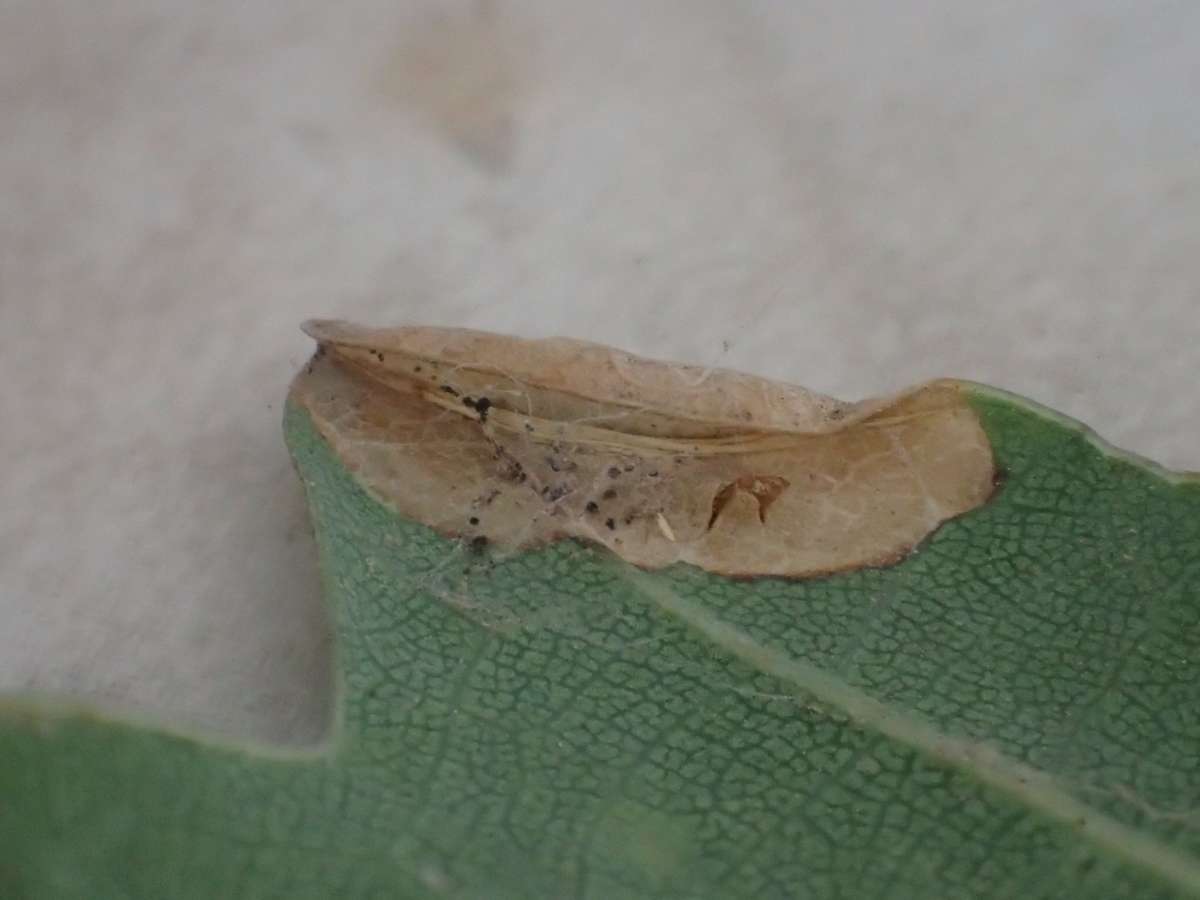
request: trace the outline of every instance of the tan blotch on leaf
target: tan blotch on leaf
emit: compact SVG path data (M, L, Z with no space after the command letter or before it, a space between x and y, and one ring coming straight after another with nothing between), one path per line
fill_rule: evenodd
M884 399L847 404L796 387L734 372L649 360L603 346L566 339L528 340L459 329L412 327L370 329L336 321L313 321L304 328L319 344L318 354L293 383L291 399L308 411L319 430L357 479L401 514L447 535L486 540L500 549L528 548L566 537L593 540L637 566L656 568L683 561L713 572L737 575L803 576L898 561L942 522L983 504L993 492L994 466L990 445L959 384L942 380Z

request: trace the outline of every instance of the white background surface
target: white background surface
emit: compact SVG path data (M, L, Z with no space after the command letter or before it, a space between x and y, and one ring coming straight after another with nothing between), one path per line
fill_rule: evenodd
M491 4L0 0L0 394L5 470L0 485L0 689L77 694L228 733L303 742L321 735L329 705L329 644L305 512L278 427L287 381L311 349L295 325L306 316L345 316L371 323L447 324L598 340L650 355L747 369L852 399L943 374L987 381L1031 396L1094 425L1107 438L1175 467L1200 468L1200 5L1190 2L922 3L532 2Z

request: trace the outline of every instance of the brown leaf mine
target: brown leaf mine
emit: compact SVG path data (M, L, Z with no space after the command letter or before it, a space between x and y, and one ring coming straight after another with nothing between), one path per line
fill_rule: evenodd
M722 574L804 576L898 561L944 521L981 505L993 492L994 464L990 445L959 384L942 380L884 399L847 404L791 386L739 373L649 360L599 345L563 339L527 340L458 329L410 327L375 329L319 320L304 327L319 343L318 353L292 385L291 399L309 412L319 430L360 482L403 515L474 545L516 550L567 537L596 541L637 566L655 568L683 561Z

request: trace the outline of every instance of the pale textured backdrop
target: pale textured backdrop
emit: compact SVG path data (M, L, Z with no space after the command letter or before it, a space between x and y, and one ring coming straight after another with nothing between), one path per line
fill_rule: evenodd
M279 434L287 379L311 349L295 325L312 314L586 337L648 354L744 368L853 399L945 373L991 382L1036 398L1094 425L1109 439L1176 467L1200 468L1200 4L1185 2L911 3L545 2L502 3L0 0L0 361L5 469L0 485L0 688L80 694L227 732L302 741L320 734L328 709L329 645L304 507Z

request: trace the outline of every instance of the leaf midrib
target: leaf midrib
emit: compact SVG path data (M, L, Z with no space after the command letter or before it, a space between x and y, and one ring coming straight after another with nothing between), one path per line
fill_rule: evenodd
M1046 818L1068 826L1101 849L1150 874L1169 886L1200 897L1200 862L1086 804L1057 785L1052 775L1006 756L988 744L948 735L914 713L898 711L812 664L792 658L768 646L632 566L615 560L623 580L650 602L732 656L794 688L796 693L806 695L847 715L853 722L920 752L940 764L956 769L1007 795Z

